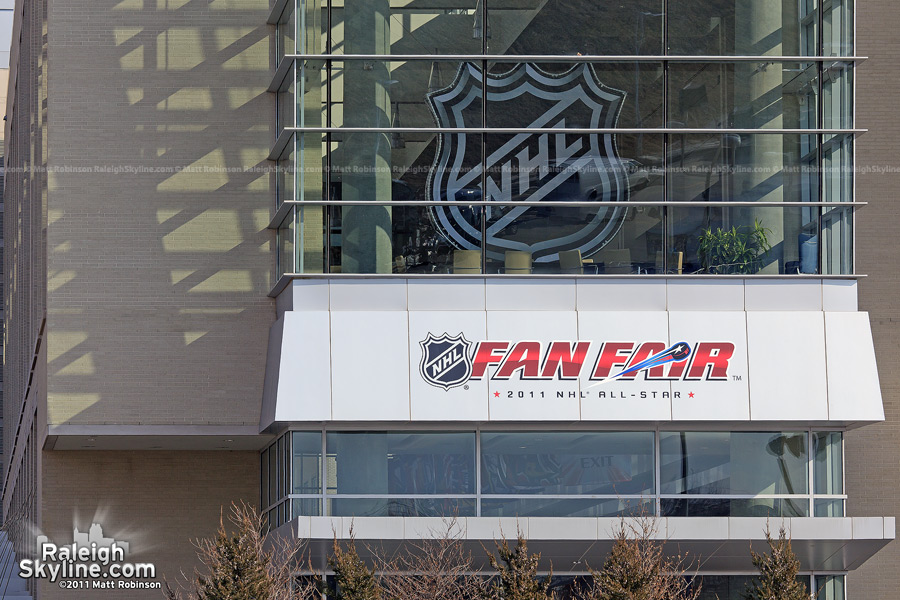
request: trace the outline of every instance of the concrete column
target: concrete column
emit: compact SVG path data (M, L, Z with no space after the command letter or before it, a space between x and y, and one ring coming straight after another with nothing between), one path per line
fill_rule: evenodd
M382 206L363 207L355 206L342 208L342 273L390 273L392 262L391 208ZM383 133L361 134L346 134L342 149L342 199L346 201L391 200L391 152L389 135ZM388 63L383 61L348 61L344 66L344 124L349 127L389 127L391 111L389 88L391 83ZM344 25L345 53L350 54L390 54L389 0L345 0Z

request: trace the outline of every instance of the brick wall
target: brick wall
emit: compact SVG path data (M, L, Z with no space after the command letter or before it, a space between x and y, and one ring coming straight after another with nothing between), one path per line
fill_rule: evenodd
M869 276L860 282L860 309L870 311L887 422L849 432L846 443L846 472L849 514L853 516L900 516L900 371L896 368L900 346L900 277L897 227L900 217L895 191L900 189L900 173L860 173L857 182L858 200L871 203L857 212L857 270ZM895 38L900 19L896 3L888 0L872 0L858 3L858 55L871 57L858 68L857 91L857 126L870 130L857 140L857 163L859 167L884 166L900 169L900 127L896 115L896 103L900 93L900 82L897 78L897 47ZM893 542L848 577L850 598L868 600L896 598L900 584L900 543Z
M214 535L218 525L221 506L227 510L231 502L243 500L256 505L259 494L259 455L255 452L219 452L155 451L135 452L67 451L63 452L43 452L43 531L55 544L72 543L74 526L84 533L95 522L102 526L104 536L128 542L131 547L125 561L134 563L149 562L156 564L157 580L179 581L180 572L190 574L198 564L191 540ZM93 600L100 597L159 600L164 595L158 590L61 590L54 584L42 583L39 590L40 599Z
M263 378L268 328L274 318L274 302L266 296L272 285L274 234L266 228L274 198L265 159L272 141L274 97L265 90L271 78L267 0L228 0L129 2L118 0L67 0L51 2L49 15L50 65L49 69L50 167L58 169L49 181L48 274L48 416L50 424L257 424Z

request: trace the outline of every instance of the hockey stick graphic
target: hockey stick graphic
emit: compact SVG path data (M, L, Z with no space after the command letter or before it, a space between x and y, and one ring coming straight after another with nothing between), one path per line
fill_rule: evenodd
M624 376L635 374L643 370L671 362L683 361L691 355L691 346L685 342L678 342L669 348L612 376L605 378L590 386L586 390Z

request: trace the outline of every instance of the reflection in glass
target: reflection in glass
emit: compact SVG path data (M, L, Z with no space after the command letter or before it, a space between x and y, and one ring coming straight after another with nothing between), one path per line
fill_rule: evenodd
M814 516L819 517L841 517L845 516L845 501L842 499L835 499L831 500L827 499L816 499L814 502Z
M814 2L790 0L684 0L668 4L668 30L669 54L693 55L796 56L815 54L817 20Z
M292 432L292 494L321 494L322 441L320 432Z
M393 432L327 433L327 453L333 459L328 462L329 493L342 494L464 494L475 493L475 433L432 433L422 434Z
M843 459L842 432L820 432L813 435L815 463L814 472L816 494L833 494L838 495L843 494Z
M329 515L335 516L384 517L454 517L475 516L475 500L453 498L449 499L439 498L430 499L386 498L348 498L334 497L326 500L330 508Z
M809 501L805 498L798 499L766 498L740 499L705 499L661 498L660 503L662 516L707 517L802 517L809 516Z
M818 67L816 63L771 63L739 62L735 63L669 63L669 126L677 128L796 129L817 128ZM757 85L757 81L765 73L766 86Z
M640 495L653 493L654 482L653 433L649 432L625 433L621 432L575 433L552 432L532 433L495 433L483 432L481 449L481 485L483 494L579 494Z
M814 597L818 600L845 600L845 576L841 575L817 575L815 578Z
M654 509L651 502L644 501L639 498L617 499L526 498L506 498L502 499L482 499L481 504L481 515L488 517L602 517L639 516L653 514Z
M295 498L290 501L291 507L291 518L295 518L301 516L318 516L322 515L321 508L321 498Z
M692 580L699 580L700 588L700 593L696 600L745 600L747 596L748 587L755 578L751 576L729 575L713 575L705 574L696 576Z
M277 231L278 255L278 276L295 272L295 211L292 209L280 226Z
M660 432L661 470L661 494L808 494L807 435L802 433L700 432Z
M702 201L777 202L818 202L819 178L817 168L816 135L722 133L718 134L671 134L667 170L669 177L669 201ZM847 189L847 196L833 197L832 201L847 201L851 198Z
M331 35L332 51L337 54L482 54L482 40L473 36L476 0L449 0L433 4L413 3L404 3L391 6L388 0L346 0L333 3L331 11ZM374 28L384 40L378 44L377 51L359 51L360 37L366 38L372 35ZM495 23L492 12L491 25Z

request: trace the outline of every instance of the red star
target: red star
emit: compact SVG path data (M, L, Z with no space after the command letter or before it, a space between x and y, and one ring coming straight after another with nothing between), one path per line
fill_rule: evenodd
M499 399L500 395L499 391L495 391L494 393L494 397L498 397Z
M689 395L690 398L693 398L695 394L692 392L690 392Z

